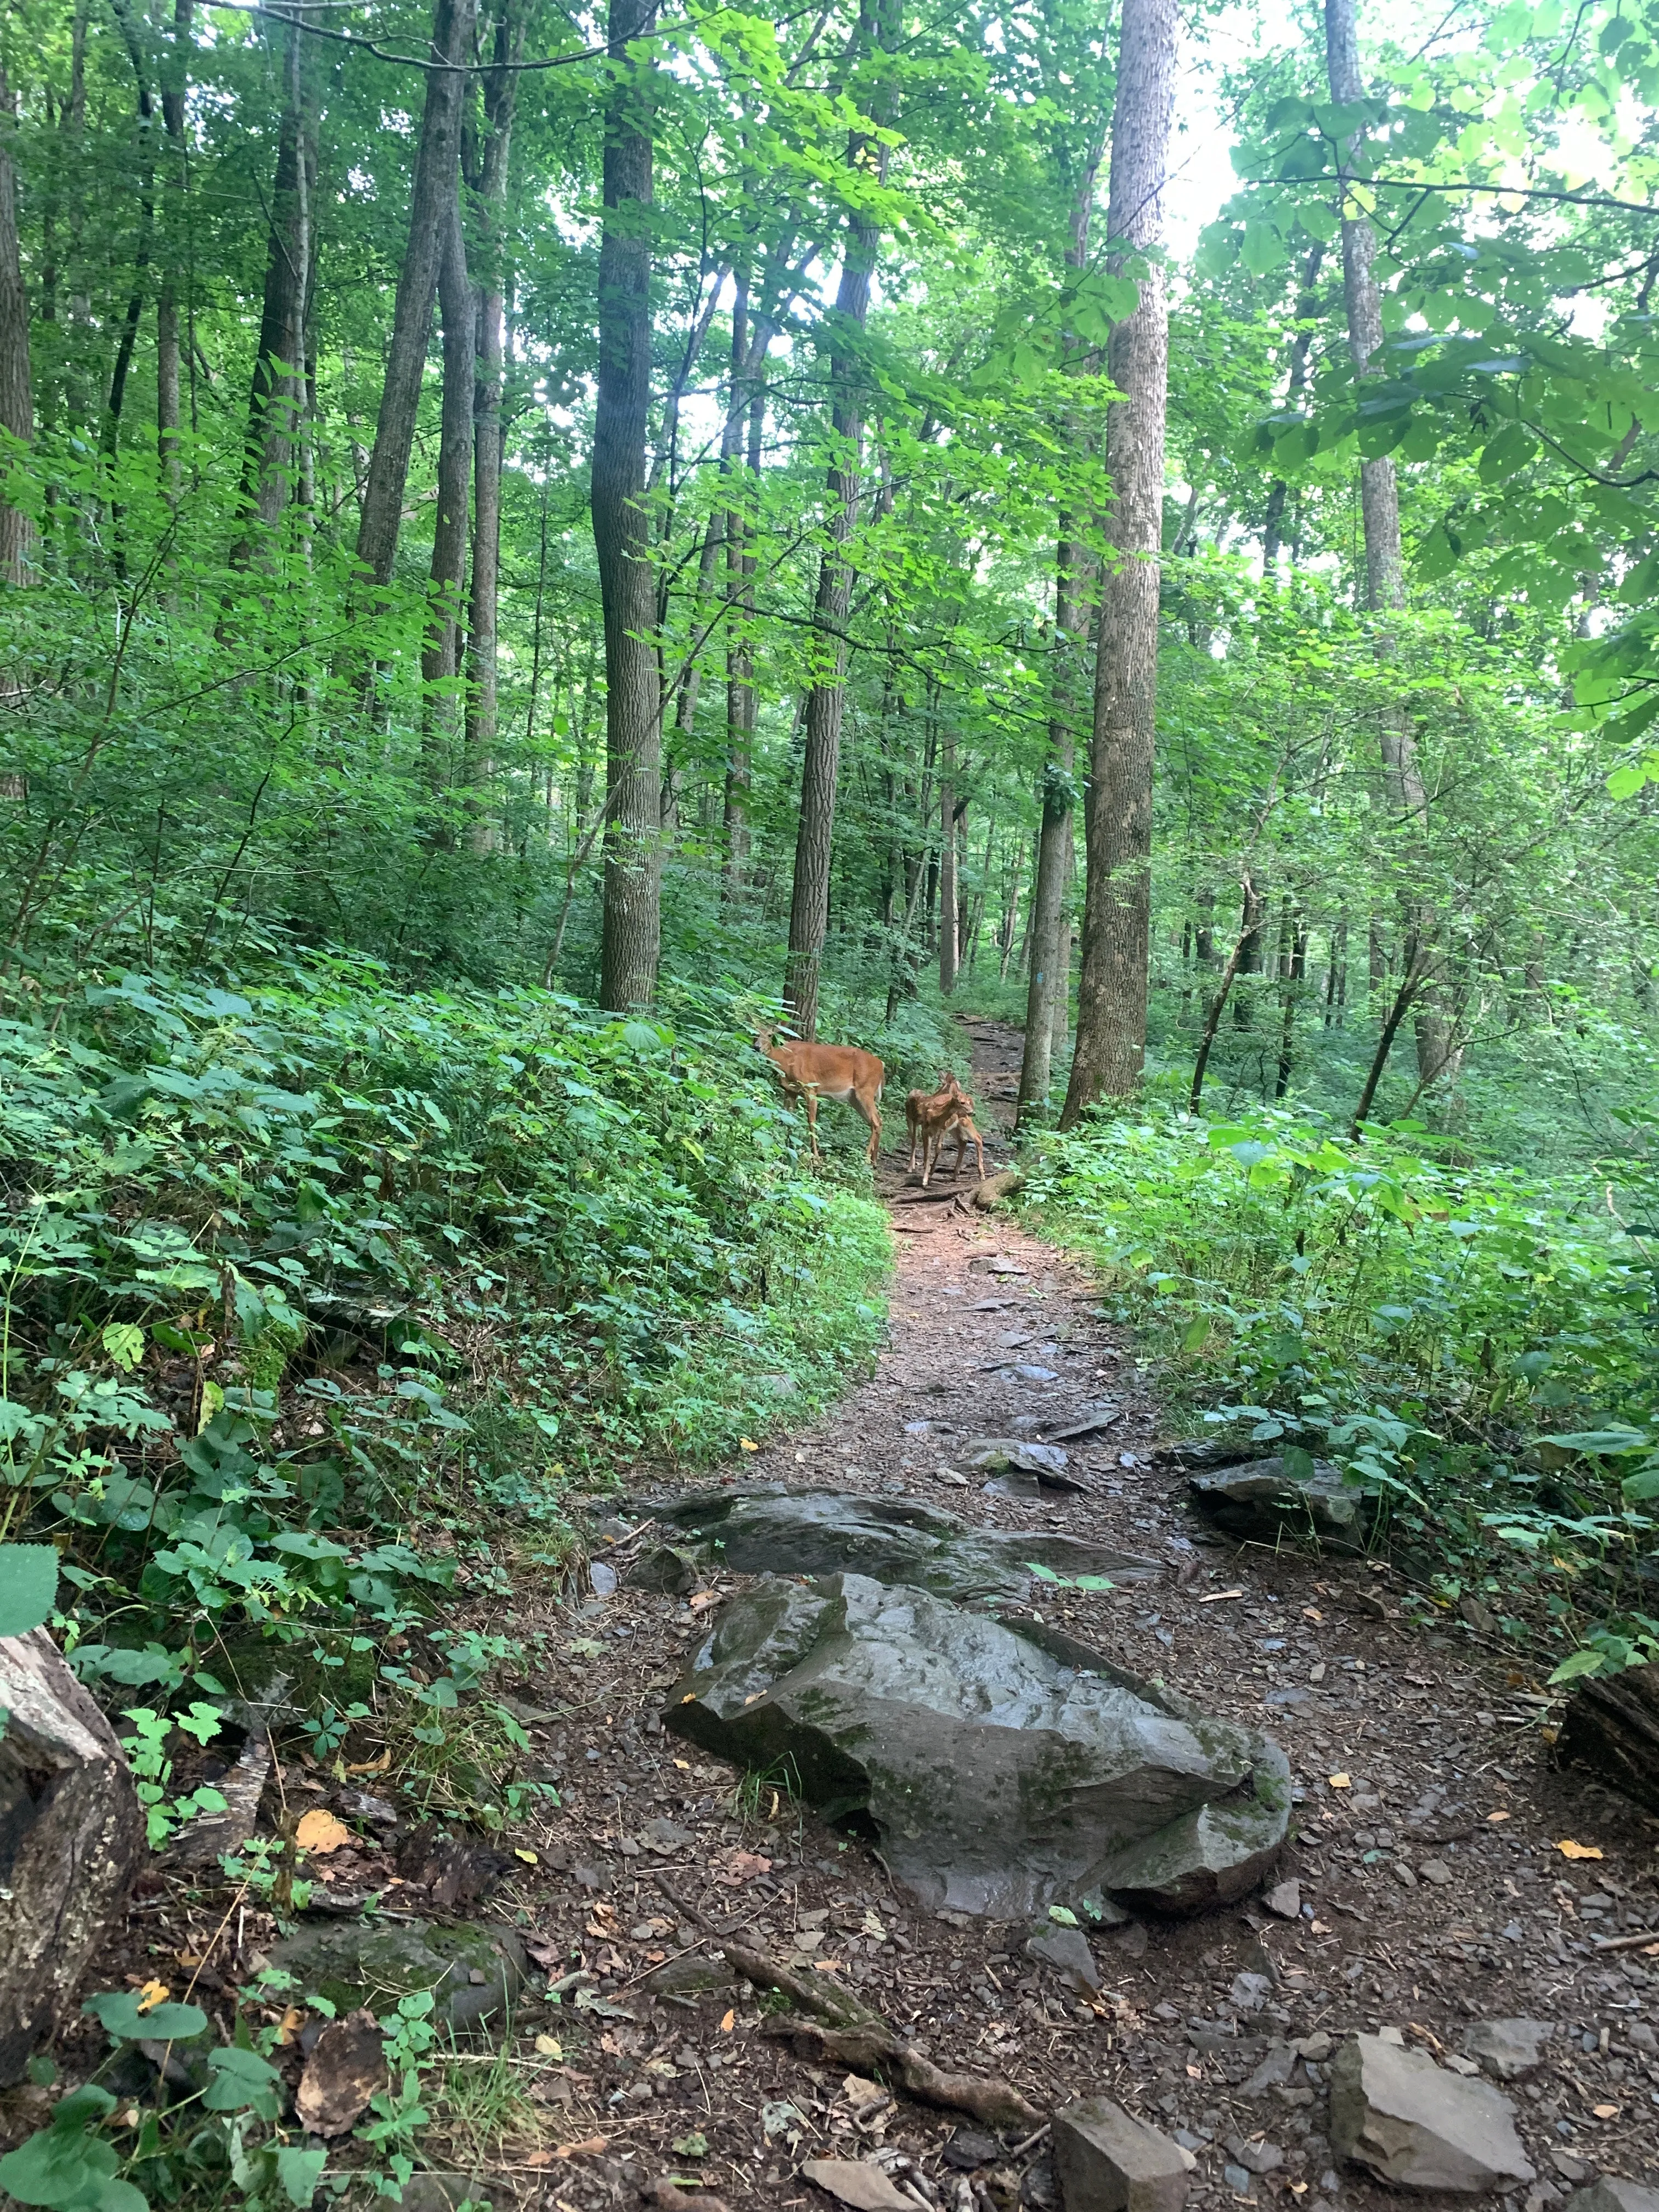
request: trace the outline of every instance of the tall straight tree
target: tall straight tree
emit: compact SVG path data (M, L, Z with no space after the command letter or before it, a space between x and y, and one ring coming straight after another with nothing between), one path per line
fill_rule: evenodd
M473 412L473 527L465 696L465 747L474 806L473 843L488 842L488 827L481 804L496 743L498 704L498 616L504 428L502 408L507 287L506 221L511 139L527 9L526 0L501 0L494 26L490 65L483 78L483 135L476 173L471 179L477 224L476 361Z
M1358 137L1344 141L1338 149L1345 295L1350 346L1357 380L1377 378L1385 373L1381 301L1375 268L1376 238L1364 212L1352 204L1347 175ZM1406 594L1397 477L1391 455L1360 462L1361 508L1366 559L1367 611L1385 617L1404 609ZM1429 800L1409 713L1384 711L1380 730L1383 779L1389 805L1401 823L1420 834L1427 826ZM1355 0L1325 0L1325 25L1328 75L1333 100L1339 107L1352 106L1366 98L1359 64ZM1419 1082L1425 1088L1444 1077L1455 1078L1462 1055L1446 1019L1426 986L1413 999L1413 1015ZM1429 902L1408 893L1404 917L1405 935L1419 947L1421 965L1431 973L1436 922ZM1377 650L1386 658L1392 646L1385 628L1378 632Z
M33 418L27 303L23 283L12 143L17 127L17 99L6 80L3 55L0 55L0 428L26 445L33 438ZM29 526L26 514L0 501L0 579L17 585L24 582L29 545Z
M606 779L600 1003L616 1012L648 1003L654 993L660 936L660 836L661 684L648 512L645 503L652 356L649 292L653 179L653 71L629 57L630 43L649 33L654 22L655 0L611 0L607 39L613 76L605 107L603 172L604 223L598 276L599 358L590 503L603 605L606 676Z
M306 160L301 29L290 21L284 52L284 95L271 199L262 313L252 380L239 504L240 528L230 556L235 565L245 565L252 556L258 535L275 528L293 488L298 455L297 427L304 400L305 323L310 273L311 223Z
M726 538L727 596L733 612L727 624L727 747L722 819L725 854L724 895L728 902L739 898L744 887L750 854L749 805L757 712L752 635L757 562L754 549L765 416L764 362L769 331L764 324L751 346L747 331L748 283L741 273L733 309L732 406L738 405L740 391L746 391L747 440L741 486L729 505ZM743 372L753 356L757 363L749 386L742 386Z
M190 39L193 0L174 0L171 40L163 62L161 106L167 140L167 168L163 206L161 269L156 309L156 368L158 458L164 495L176 506L182 489L179 446L181 391L180 259L185 242L185 196L188 171L185 135Z
M1103 580L1085 832L1086 867L1076 1048L1061 1125L1068 1127L1101 1095L1124 1096L1138 1087L1144 1065L1148 986L1152 781L1155 754L1159 589L1168 362L1167 305L1162 272L1154 261L1141 274L1137 308L1113 330L1108 353L1109 376L1123 398L1108 411L1108 458L1113 502L1108 522L1109 566ZM1109 265L1120 275L1159 246L1173 102L1177 18L1175 0L1124 0L1113 125L1107 238Z
M861 349L881 232L874 216L855 198L849 209L830 341L831 444L824 517L827 541L821 559L813 612L815 675L804 707L805 744L783 998L798 1035L810 1040L816 1036L822 955L827 930L841 734L845 705L846 626L851 608L854 574L848 550L857 520L865 396ZM861 57L886 51L896 21L892 0L861 0L856 48ZM889 149L880 139L854 130L848 144L848 167L855 175L885 182ZM865 110L877 122L890 122L895 102L884 72Z
M1076 717L1093 611L1094 561L1077 534L1077 516L1061 514L1057 534L1048 752L1043 770L1042 818L1030 918L1030 964L1018 1111L1018 1119L1047 1109L1059 1007L1059 1039L1064 1041L1070 948L1069 926L1065 931L1066 958L1061 962L1062 915L1074 860L1073 814ZM1065 260L1069 270L1086 270L1096 181L1104 148L1100 146L1087 162L1073 200Z
M428 687L424 708L428 780L435 793L453 785L456 769L453 737L457 720L455 685L459 666L459 637L466 558L471 453L473 436L476 312L468 272L459 202L452 198L440 271L439 296L442 337L442 386L434 524L422 676ZM453 834L447 823L441 832L447 843Z
M395 556L440 269L455 195L465 97L473 29L474 0L435 0L430 53L435 66L427 69L425 100L412 183L405 248L396 290L392 337L386 357L375 435L364 487L356 555L362 568L379 585L389 580Z

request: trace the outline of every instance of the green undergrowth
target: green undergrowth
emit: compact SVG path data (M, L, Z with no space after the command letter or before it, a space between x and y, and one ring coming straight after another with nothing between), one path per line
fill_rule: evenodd
M555 1791L497 1678L535 1674L569 1625L513 1615L514 1592L562 1570L577 1545L568 1498L617 1486L635 1464L716 1460L827 1403L870 1356L883 1326L889 1240L854 1130L825 1115L829 1160L816 1168L731 999L678 988L653 1019L611 1020L543 991L410 991L362 958L264 959L240 978L119 974L0 1021L0 1634L46 1620L125 1743L153 1849L228 1804L221 1781L257 1710L271 1716L281 1757L398 1792L413 1816L506 1835ZM442 2066L428 1991L381 2019L391 2076L331 2170L284 2113L276 2041L291 2002L327 2017L324 1998L268 1970L235 1996L234 2041L213 2049L207 2014L158 1984L87 2000L111 2047L39 2131L0 2160L0 2190L61 2212L142 2212L163 2203L301 2212L317 2193L397 2196L431 2130L450 2142L517 2124L467 2052ZM289 1924L311 1897L304 1827L255 1835L200 1881ZM112 2091L144 2037L176 2044L192 2087L144 2093L131 2110ZM52 2085L53 2059L39 2053L32 2078Z
M636 1460L705 1461L828 1401L870 1352L884 1319L886 1224L849 1169L810 1171L771 1075L717 998L682 991L658 1019L609 1020L540 991L408 993L372 963L318 957L212 983L129 973L0 1023L1 1536L53 1547L62 1563L57 1626L82 1674L104 1693L142 1690L149 1705L234 1694L278 1647L320 1752L334 1754L354 1724L386 1722L388 1699L456 1705L501 1655L446 1644L448 1592L499 1578L516 1545L553 1561L568 1544L564 1496L617 1484ZM422 1638L422 1662L402 1667L377 1648L404 1633ZM171 1823L159 1776L152 1827Z
M1563 1679L1659 1656L1653 1503L1659 1495L1659 1328L1653 1245L1613 1191L1638 1196L1652 1176L1648 1127L1631 1122L1629 1149L1597 1176L1548 1182L1498 1165L1452 1166L1431 1156L1430 1133L1407 1124L1340 1142L1292 1112L1265 1109L1227 1122L1152 1110L1036 1140L1024 1202L1030 1215L1094 1263L1112 1316L1138 1327L1173 1420L1210 1425L1220 1437L1333 1460L1376 1502L1376 1536L1414 1579L1425 1611L1457 1607L1546 1659Z

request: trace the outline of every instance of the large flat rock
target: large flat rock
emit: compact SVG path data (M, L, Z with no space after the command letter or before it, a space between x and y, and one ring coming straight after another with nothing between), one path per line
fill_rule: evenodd
M767 1578L734 1601L696 1656L663 1716L671 1730L750 1770L787 1773L798 1792L827 1815L874 1832L891 1872L926 1904L1012 1920L1060 1902L1080 1911L1108 1898L1146 1910L1183 1913L1234 1899L1256 1885L1283 1840L1289 1809L1288 1763L1277 1744L1121 1673L1104 1656L1048 1632L971 1613L914 1587L889 1588L866 1576L840 1573L811 1584Z
M1023 1595L1031 1588L1033 1564L1067 1577L1096 1576L1122 1583L1155 1579L1163 1571L1160 1562L1059 1534L1018 1534L972 1528L956 1516L921 1501L819 1489L769 1486L740 1490L708 1490L671 1499L647 1500L647 1508L680 1547L744 1573L818 1576L846 1572L890 1584L908 1584L945 1598L968 1600Z
M1313 1462L1310 1473L1294 1473L1281 1454L1193 1473L1188 1484L1194 1508L1228 1533L1243 1539L1273 1542L1285 1534L1311 1535L1330 1550L1362 1551L1370 1522L1371 1504L1360 1490L1348 1485L1333 1462Z
M1340 2155L1361 2165L1395 2186L1415 2190L1480 2192L1505 2189L1535 2178L1516 2133L1512 2102L1489 2082L1443 2070L1428 2055L1362 2034L1351 2037L1338 2053L1331 2070L1330 2140Z

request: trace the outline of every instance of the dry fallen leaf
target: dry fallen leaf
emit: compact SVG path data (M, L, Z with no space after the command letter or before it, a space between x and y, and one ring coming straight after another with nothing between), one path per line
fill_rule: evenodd
M736 2015L734 2008L728 2008L720 2023L720 2032L723 2033L731 2033L735 2027Z
M137 1992L137 2009L141 2014L150 2011L167 2000L170 1995L169 1987L158 1980L152 1979L144 1983Z
M739 1438L740 1449L747 1452L757 1452L761 1449L758 1443L746 1437Z
M558 2159L566 2160L578 2156L599 2156L609 2148L609 2139L596 2136L558 2147L555 2154Z
M1351 1778L1345 1771L1329 1775L1328 1781L1330 1787L1336 1790L1346 1790L1351 1787Z
M1499 1823L1509 1820L1511 1816L1509 1811L1500 1809L1490 1813L1486 1817L1489 1823Z
M1584 1845L1571 1838L1558 1841L1556 1847L1562 1856L1571 1861L1602 1860L1603 1853L1600 1847Z
M535 2037L534 2047L539 2055L549 2057L555 2061L562 2061L562 2045L556 2038L541 2033Z
M544 2148L539 2148L528 2154L524 2161L526 2166L532 2167L541 2167L552 2165L555 2154Z
M279 2045L286 2047L297 2043L307 2016L304 2008L291 2005L286 2010L279 2025L277 2039Z
M351 1831L334 1815L320 1808L315 1808L302 1816L295 1832L295 1841L301 1850L318 1855L330 1853L353 1840Z
M535 1866L539 1863L538 1854L533 1850L520 1847L514 1847L514 1856L527 1865Z
M1241 1587L1206 1594L1199 1598L1198 1602L1202 1605L1227 1601L1242 1599L1244 1595L1244 1589Z
M1596 2105L1591 2108L1595 2117L1602 2120L1610 2120L1618 2117L1620 2107L1615 2104L1606 2103Z
M330 2025L319 2037L308 2058L295 2097L295 2112L306 2129L326 2139L346 2134L388 2079L382 2034L372 2013L362 2008Z
M377 1759L370 1761L349 1765L344 1768L345 1774L382 1773L390 1771L392 1754L388 1746Z

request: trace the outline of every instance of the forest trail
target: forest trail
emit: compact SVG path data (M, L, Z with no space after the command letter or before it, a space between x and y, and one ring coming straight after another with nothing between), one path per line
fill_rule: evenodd
M645 2006L639 1988L654 1960L702 1942L665 1897L694 1902L719 1929L787 1957L801 1942L892 2021L908 2023L936 2062L1003 2073L1043 2111L1079 2094L1104 2093L1139 2111L1196 2154L1191 2202L1382 2208L1389 2192L1332 2162L1319 2041L1298 2058L1287 2042L1391 2027L1417 2048L1456 2054L1473 2021L1528 2016L1560 2026L1542 2069L1512 2091L1539 2182L1506 2202L1537 2212L1593 2171L1640 2174L1656 2154L1651 1963L1636 1948L1597 1954L1596 1940L1656 1923L1651 1839L1623 1802L1552 1766L1522 1681L1488 1638L1456 1620L1425 1638L1406 1628L1388 1568L1233 1545L1188 1513L1184 1478L1162 1459L1150 1382L1082 1268L1013 1222L951 1205L908 1206L902 1150L884 1155L880 1179L897 1228L890 1341L874 1374L823 1420L757 1450L724 1480L820 1486L928 1500L990 1528L1087 1534L1167 1563L1166 1580L1097 1595L1066 1589L1045 1613L1129 1668L1276 1737L1290 1754L1298 1808L1280 1871L1300 1883L1301 1917L1273 1917L1260 1899L1181 1923L1139 1923L1093 1938L1104 1990L1088 2004L1024 1949L1030 1930L925 1911L893 1887L878 1857L779 1797L745 1806L732 1772L662 1733L659 1717L708 1613L629 1585L593 1599L581 1723L556 1733L563 1805L544 1838L549 1865L576 1873L533 1900L539 1926L581 1948L630 2012L566 2071L569 2138L605 2136L610 2151L572 2164L565 2203L607 2203L623 2150L660 2173L688 2169L671 2146L702 2136L706 2189L732 2206L829 2203L798 2172L805 2159L881 2157L930 2202L972 2209L1016 2202L1006 2151L904 2099L860 2126L836 2068L810 2067L762 2033L758 2012L728 1986ZM1107 1432L1068 1448L1079 1492L1005 1496L955 1469L968 1438L1044 1432L1103 1400L1119 1407ZM976 1024L975 1096L1002 1125L1018 1033ZM1018 2159L1019 2203L1058 2203L1041 2141ZM578 1695L556 1680L532 1686L540 1700ZM1584 1863L1560 1854L1565 1838L1604 1854ZM745 1583L720 1573L704 1607ZM979 2153L978 2195L960 2186ZM626 1513L604 1532L626 1542Z

